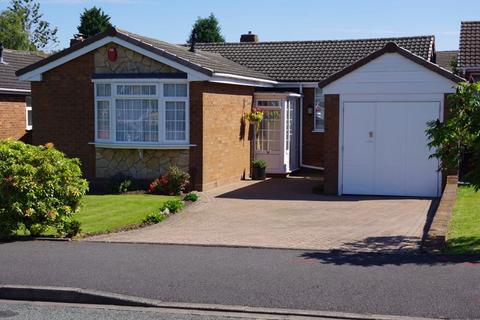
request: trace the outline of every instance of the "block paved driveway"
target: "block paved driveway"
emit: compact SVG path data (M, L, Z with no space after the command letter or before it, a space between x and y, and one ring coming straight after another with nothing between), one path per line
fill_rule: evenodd
M182 244L245 246L326 250L375 251L379 252L417 249L422 236L423 230L432 199L383 197L345 196L340 197L313 194L311 190L319 181L297 177L282 179L271 179L260 182L244 181L236 185L217 189L199 194L202 200L178 214L156 225L141 229L87 238L88 241L138 242Z

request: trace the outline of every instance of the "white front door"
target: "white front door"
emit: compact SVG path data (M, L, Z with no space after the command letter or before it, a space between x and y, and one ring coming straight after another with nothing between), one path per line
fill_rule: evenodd
M427 121L438 119L440 115L440 102L345 102L343 110L343 126L342 193L349 194L412 196L439 196L439 185L438 160L428 158L431 153L427 145L428 141L425 132Z
M265 160L267 163L267 172L272 173L278 173L283 172L284 169L282 153L283 153L282 146L282 134L281 136L282 128L282 121L281 113L282 109L278 108L279 109L264 109L263 119L256 130L255 158Z

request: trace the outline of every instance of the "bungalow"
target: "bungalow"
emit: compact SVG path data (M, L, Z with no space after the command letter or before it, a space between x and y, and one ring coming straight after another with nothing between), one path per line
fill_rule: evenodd
M286 174L301 167L324 168L326 192L336 194L436 196L440 195L442 175L437 171L438 161L430 158L425 133L426 121L444 118L445 95L455 91L454 84L462 79L435 64L434 36L332 41L303 41L259 42L257 35L243 34L239 43L194 44L190 46L179 46L113 28L105 32L76 44L17 72L21 80L31 81L35 124L33 144L52 142L62 151L81 159L85 176L92 181L106 179L118 173L124 173L139 179L153 179L173 164L190 171L196 189L203 190L237 181L249 176L251 158L267 160L269 174ZM254 106L264 110L264 119L256 129L244 122L244 116Z
M32 128L31 116L32 108L30 93L30 83L21 81L15 76L15 71L42 59L44 57L35 53L4 49L0 42L0 140L9 138L17 140L30 141L30 137L29 133Z

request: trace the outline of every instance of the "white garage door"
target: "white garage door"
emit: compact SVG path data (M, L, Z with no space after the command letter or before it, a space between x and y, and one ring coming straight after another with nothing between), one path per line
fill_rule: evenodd
M438 186L439 182L438 163L437 159L428 159L431 152L427 145L427 138L425 134L426 125L428 121L438 119L440 114L440 102L344 102L343 139L343 176L342 190L344 194L386 195L405 196L422 196L433 197L438 196Z

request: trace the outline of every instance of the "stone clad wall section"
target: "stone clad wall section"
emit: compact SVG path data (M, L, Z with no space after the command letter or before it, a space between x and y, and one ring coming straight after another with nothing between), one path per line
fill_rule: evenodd
M108 178L118 174L126 175L136 179L148 180L152 180L167 172L169 167L174 165L188 172L189 166L189 150L145 150L141 151L132 149L118 149L96 148L96 178Z
M96 50L94 55L95 59L95 72L98 73L177 73L181 71L159 62L126 48L113 43L111 43ZM112 47L117 49L117 60L113 62L108 59L107 50Z

